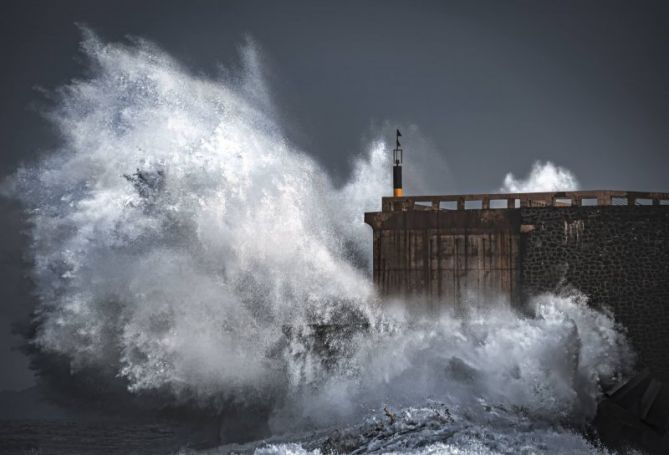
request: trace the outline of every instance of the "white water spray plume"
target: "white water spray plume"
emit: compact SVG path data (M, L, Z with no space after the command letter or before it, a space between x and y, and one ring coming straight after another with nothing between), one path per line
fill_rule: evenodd
M240 402L268 399L272 404L269 427L277 433L356 423L384 405L410 409L440 402L461 424L462 449L488 441L472 436L478 431L521 444L564 442L591 450L585 439L559 426L566 422L581 423L592 417L601 382L611 381L628 371L632 354L611 317L589 308L581 296L541 296L533 302L535 317L521 316L502 303L456 317L448 312L432 322L380 312L368 271L372 231L362 223L363 211L379 209L379 198L387 192L389 159L384 142L377 141L356 162L350 181L338 189L316 162L287 142L273 117L252 48L245 49L247 68L239 78L214 80L192 75L158 48L141 41L131 46L103 43L87 31L82 47L91 64L91 75L60 90L58 106L48 115L62 134L63 145L37 164L21 168L4 187L27 206L32 228L33 277L39 299L34 343L41 351L66 357L75 373L86 367L98 368L124 380L130 393L165 389L177 401L187 396L204 403L222 396ZM542 168L537 164L528 180L519 182L509 175L504 184L511 191L576 186L572 174L549 163ZM340 355L333 363L314 347L314 324L358 327L333 344Z
M500 192L509 193L530 192L574 191L579 189L578 181L572 172L564 167L558 166L549 161L544 163L537 161L533 165L529 175L524 179L518 179L512 173L508 173L505 177L503 185L500 189Z

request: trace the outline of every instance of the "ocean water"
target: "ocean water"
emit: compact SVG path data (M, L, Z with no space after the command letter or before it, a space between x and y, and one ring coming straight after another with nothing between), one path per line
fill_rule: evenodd
M170 453L191 445L187 437L179 432L179 429L163 424L138 424L105 422L89 423L77 421L29 420L0 420L0 453L9 455L74 454L161 454Z
M623 332L608 314L591 309L580 293L538 295L522 314L503 301L476 301L465 312L448 309L429 315L406 311L417 302L380 302L370 279L371 231L362 221L363 212L377 209L388 188L390 158L383 140L374 141L356 160L349 180L337 186L315 160L286 140L280 128L280 106L274 106L263 80L262 60L252 46L241 49L242 70L216 79L194 75L152 44L139 40L128 44L104 43L85 29L82 50L90 64L88 76L59 89L49 117L62 136L62 145L37 162L22 167L1 186L4 194L21 200L31 223L32 276L39 301L32 344L42 357L66 359L68 376L97 370L96 390L104 395L108 383L123 380L129 397L159 391L170 404L235 415L242 426L263 428L253 443L236 431L232 420L223 421L215 453L242 451L265 453L398 452L439 453L599 453L605 450L583 436L603 389L628 376L634 359ZM139 426L3 422L2 447L58 453L187 453L203 449L161 424ZM437 192L447 166L441 157L419 147L411 150L417 166L405 169L409 192ZM505 184L534 189L570 189L578 183L569 171L549 164L537 165L525 182L508 175ZM320 333L318 327L336 327L332 332Z

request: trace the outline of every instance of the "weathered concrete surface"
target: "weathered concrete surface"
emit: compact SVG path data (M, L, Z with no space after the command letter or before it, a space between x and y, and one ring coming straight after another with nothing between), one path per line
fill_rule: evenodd
M455 211L451 213L438 211L395 212L376 214L366 214L366 221L374 227L374 260L373 273L375 283L383 293L406 296L413 295L427 295L431 301L465 305L472 299L488 301L501 295L514 299L518 296L520 219L518 211Z

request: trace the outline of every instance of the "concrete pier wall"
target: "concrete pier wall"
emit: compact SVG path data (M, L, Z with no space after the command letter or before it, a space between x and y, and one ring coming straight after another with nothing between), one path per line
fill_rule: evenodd
M669 194L610 191L588 192L431 196L409 198L384 198L382 212L365 213L365 220L374 230L374 281L382 294L392 296L420 296L436 307L443 305L469 305L482 302L492 304L500 297L521 306L533 295L571 285L586 294L592 306L611 308L616 319L625 326L643 364L649 367L660 380L669 383L669 236Z
M500 296L510 299L517 299L519 288L519 250L520 220L518 211L473 210L452 212L428 211L395 212L390 216L368 217L374 228L374 281L382 292L387 295L411 296L420 295L429 297L432 302L460 305L472 304L471 300L487 301Z

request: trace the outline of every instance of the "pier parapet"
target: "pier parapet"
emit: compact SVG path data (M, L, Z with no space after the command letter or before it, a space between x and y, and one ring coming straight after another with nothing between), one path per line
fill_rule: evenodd
M382 202L382 209L385 213L389 211L422 210L452 210L506 208L539 207L594 206L619 205L664 205L669 204L669 193L608 190L592 190L588 191L514 193L497 193L454 195L422 196L400 197L383 197Z

